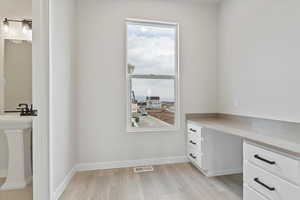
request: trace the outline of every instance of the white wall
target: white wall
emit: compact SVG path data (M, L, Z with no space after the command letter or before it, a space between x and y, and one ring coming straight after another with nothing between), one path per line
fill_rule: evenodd
M31 18L32 16L32 0L1 0L0 13L0 17L19 18L23 18L23 17L27 18Z
M299 90L300 80L299 76L300 72L300 61L299 57L300 47L300 0L241 0L224 0L220 6L219 23L218 70L218 103L220 112L253 116L267 118L291 121L300 122L300 94Z
M76 160L75 149L76 136L75 131L75 91L74 93L75 85L74 79L75 75L75 30L75 4L73 0L52 0L50 6L50 150L50 154L51 193L57 193L58 186L59 186L75 164Z
M190 1L171 1L117 0L113 1L103 0L78 0L77 19L78 23L77 48L77 108L77 154L79 163L88 163L110 161L118 161L179 156L185 156L184 114L191 112L216 112L216 106L216 5L211 3L194 3ZM144 133L126 134L126 107L125 52L125 18L134 18L178 22L180 26L180 48L181 54L180 58L181 76L181 104L182 126L180 131L169 133L146 134Z

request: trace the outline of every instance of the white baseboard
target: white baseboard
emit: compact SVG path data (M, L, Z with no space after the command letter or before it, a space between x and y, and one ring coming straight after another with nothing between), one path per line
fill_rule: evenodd
M5 178L7 175L7 170L5 169L0 169L0 178Z
M107 162L87 163L83 163L77 164L75 168L77 172L78 171L82 171L97 170L106 169L121 168L132 167L148 165L155 165L168 164L179 163L188 162L188 160L186 156L178 156L176 157L167 157L161 158L145 159L137 160L117 161Z
M76 172L74 166L65 177L61 184L55 189L53 197L54 200L58 200L65 190L70 182L72 178L75 174Z

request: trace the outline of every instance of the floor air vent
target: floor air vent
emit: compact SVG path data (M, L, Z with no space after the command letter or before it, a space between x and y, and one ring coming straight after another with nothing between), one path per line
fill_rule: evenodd
M136 173L149 172L154 171L153 166L142 166L138 167L135 167L134 169L134 173Z

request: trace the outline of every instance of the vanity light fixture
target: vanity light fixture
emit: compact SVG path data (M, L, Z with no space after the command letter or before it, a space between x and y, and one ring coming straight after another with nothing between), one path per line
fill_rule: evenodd
M28 31L32 30L32 21L28 20L23 20L22 23L22 30L25 35Z
M3 28L4 32L8 32L9 28L9 22L7 18L5 18L3 22Z
M29 30L32 30L32 20L27 19L19 20L5 18L3 22L3 28L4 32L8 32L9 30L9 22L17 22L22 23L22 30L25 35Z

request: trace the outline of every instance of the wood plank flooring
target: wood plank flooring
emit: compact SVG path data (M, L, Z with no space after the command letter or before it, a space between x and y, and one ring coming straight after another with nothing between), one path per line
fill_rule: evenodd
M182 163L180 164L162 165L154 167L154 172L147 172L138 174L134 173L132 168L90 171L76 173L66 190L61 197L60 200L242 200L242 175L223 176L214 178L207 178L189 163Z
M1 191L0 189L0 200L31 200L33 199L32 194L32 184L31 184L26 187L26 188L18 190L13 190ZM4 183L5 179L6 178L0 178L0 186Z

